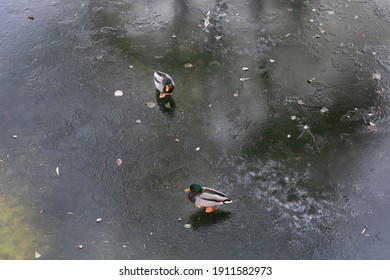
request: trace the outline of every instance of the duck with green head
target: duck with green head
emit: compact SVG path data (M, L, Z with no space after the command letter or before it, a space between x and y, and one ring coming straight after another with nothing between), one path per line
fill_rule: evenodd
M233 202L232 200L224 194L220 192L210 188L202 187L196 184L192 184L191 186L185 189L185 192L188 192L188 197L191 202L195 204L195 207L200 208L205 207L205 213L209 213L214 211L216 206L225 204Z
M174 89L175 85L174 81L173 81L172 77L165 73L160 71L155 71L154 74L154 81L156 89L160 92L159 98L163 98L172 93Z

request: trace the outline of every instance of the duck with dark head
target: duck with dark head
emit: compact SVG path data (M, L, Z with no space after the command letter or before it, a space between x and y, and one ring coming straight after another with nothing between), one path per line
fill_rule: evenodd
M156 88L160 93L159 98L164 98L168 95L172 94L173 90L174 90L175 84L172 78L172 77L167 74L160 71L155 71L154 74L154 83Z
M188 197L191 202L194 203L197 208L205 207L205 212L210 213L214 211L216 206L233 202L227 195L216 190L210 188L202 187L196 184L193 184L184 191L188 193Z

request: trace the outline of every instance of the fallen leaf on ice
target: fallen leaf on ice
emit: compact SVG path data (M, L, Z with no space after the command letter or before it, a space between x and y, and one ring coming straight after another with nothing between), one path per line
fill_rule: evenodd
M123 91L119 90L117 90L114 92L114 96L118 97L123 96Z
M118 167L122 164L122 160L119 158L117 159L116 159L115 163L116 167Z
M273 63L277 62L273 59L268 60L272 63Z
M323 108L319 111L322 113L325 113L329 111L329 109L325 107L321 107Z
M378 88L378 90L377 88L375 92L380 95L383 95L384 93L384 89L382 88Z
M37 259L41 257L41 254L39 252L35 252L35 259Z
M333 11L328 11L328 14L331 15L335 14L335 12Z
M368 126L367 126L370 131L370 132L375 133L379 130L378 129L375 123L371 122L370 121Z
M60 176L60 174L59 167L56 167L56 175L59 176Z
M247 67L242 67L242 71L248 71L250 69Z
M294 115L291 115L291 120L296 120L298 118Z
M247 77L243 78L245 77L243 77L239 79L241 80L239 81L243 81L241 82L249 80L251 78Z
M194 66L190 63L186 63L184 64L185 68L190 68Z
M299 100L296 102L300 105L304 105L305 104L303 100Z
M147 107L152 108L154 108L156 106L155 102L148 102L146 103Z
M373 73L372 75L372 79L379 80L381 80L381 74L379 73Z

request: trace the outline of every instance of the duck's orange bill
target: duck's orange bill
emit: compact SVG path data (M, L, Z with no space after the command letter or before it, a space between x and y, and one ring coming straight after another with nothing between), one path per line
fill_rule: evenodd
M186 192L190 192L190 188L186 188L185 191Z

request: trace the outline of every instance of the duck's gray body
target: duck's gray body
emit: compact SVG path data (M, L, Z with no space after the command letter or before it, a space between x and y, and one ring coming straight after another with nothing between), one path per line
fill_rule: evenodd
M174 81L173 81L172 77L165 73L160 71L155 71L154 74L154 82L156 89L160 91L162 93L169 94L173 92L175 85Z
M221 205L229 203L233 202L232 201L227 195L223 193L213 189L204 187L200 187L199 185L193 185L185 191L189 192L188 193L188 197L191 202L195 204L196 207L204 207L208 208L210 207L212 208Z

